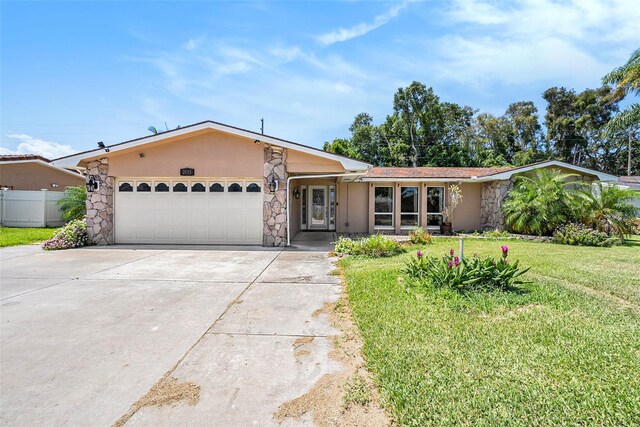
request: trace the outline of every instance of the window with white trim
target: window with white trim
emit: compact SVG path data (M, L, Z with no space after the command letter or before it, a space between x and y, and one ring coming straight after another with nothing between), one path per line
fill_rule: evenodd
M427 187L426 207L427 211L427 226L438 226L442 224L443 220L443 214L445 198L445 190L443 186L436 187Z
M419 187L415 186L402 186L400 193L400 204L401 208L400 215L400 219L401 227L417 227L419 224Z
M375 187L374 192L374 224L375 228L394 228L394 223L393 217L394 211L394 188L390 186L379 187Z
M168 183L164 182L156 182L155 185L155 192L169 192L170 189Z
M191 191L192 193L199 192L206 192L206 188L204 183L200 182L191 182Z
M222 192L224 192L224 183L215 182L211 182L210 184L209 191L213 193Z
M173 183L173 192L187 192L188 190L188 188L186 184L182 182L177 182Z
M123 182L119 184L118 189L119 192L133 192L133 187L132 183L128 182Z
M151 187L150 183L146 182L137 182L136 191L139 192L151 192Z

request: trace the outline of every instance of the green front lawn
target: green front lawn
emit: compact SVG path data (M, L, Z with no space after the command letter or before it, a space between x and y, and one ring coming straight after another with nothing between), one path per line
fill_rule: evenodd
M640 240L636 238L626 245L609 248L591 248L519 241L494 241L467 239L464 253L500 257L500 244L510 245L510 260L521 259L521 265L533 267L524 277L534 282L523 286L521 292L500 292L461 296L452 292L408 290L399 278L403 260L415 252L386 259L345 258L341 261L353 314L363 336L365 357L380 389L384 404L394 419L402 425L418 426L429 425L640 425ZM457 240L438 239L424 251L439 256L458 245Z
M48 239L53 236L57 228L22 228L0 227L0 247L3 247L32 244L37 243Z

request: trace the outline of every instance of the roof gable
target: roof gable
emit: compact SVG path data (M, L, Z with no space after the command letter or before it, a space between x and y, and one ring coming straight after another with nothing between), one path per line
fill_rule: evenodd
M271 136L212 121L205 121L173 130L159 133L108 146L109 153L114 153L128 149L162 141L168 139L208 130L214 130L235 135L264 143L291 149L333 160L340 162L346 171L363 171L368 169L371 165L367 163L336 154L326 152L322 150ZM60 166L75 166L84 161L101 157L107 152L105 149L97 149L55 159L51 162Z

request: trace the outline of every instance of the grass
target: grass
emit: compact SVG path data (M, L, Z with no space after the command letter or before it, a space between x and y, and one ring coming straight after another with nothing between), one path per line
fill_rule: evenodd
M346 258L341 261L353 314L364 339L364 356L380 390L384 405L397 423L409 426L440 425L533 425L640 425L640 239L636 238L625 245L608 248L575 247L524 241L492 241L468 239L464 253L499 256L501 243L509 244L511 259L533 267L525 277L532 281L517 292L491 292L464 296L448 291L407 288L399 278L403 260L414 253L384 259ZM435 244L422 248L425 252L439 255L457 246L457 239L434 239Z
M0 227L0 247L5 247L38 243L48 239L53 236L53 235L58 228L22 228Z

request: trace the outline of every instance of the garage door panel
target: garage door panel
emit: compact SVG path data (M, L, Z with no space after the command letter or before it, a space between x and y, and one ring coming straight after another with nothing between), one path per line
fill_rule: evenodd
M120 192L117 184L115 188L115 225L116 243L217 244L260 244L262 240L262 221L263 193L246 193L248 181L244 180L243 192L228 193L229 183L234 182L242 184L243 180L227 180L223 192L211 192L208 184L205 192L192 192L194 181L185 182L189 191L185 192L173 192L173 181L168 192L156 191L155 184L150 192ZM166 181L160 178L140 178L135 181L155 182ZM207 178L208 183L215 182L225 183L225 179Z
M245 198L240 194L232 194L234 195L229 195L227 203L227 209L240 209L244 208L244 202Z

